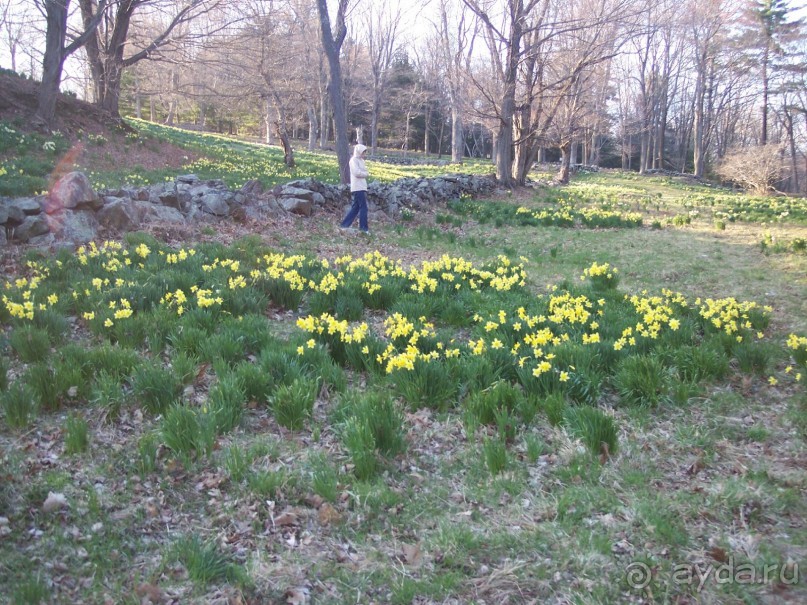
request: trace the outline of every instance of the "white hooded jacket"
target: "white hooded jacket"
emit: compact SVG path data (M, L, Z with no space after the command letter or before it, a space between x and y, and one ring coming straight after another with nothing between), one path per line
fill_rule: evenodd
M367 184L366 179L369 175L365 163L364 159L361 158L361 154L368 148L361 144L357 144L354 148L353 157L349 160L350 178L351 192L367 190Z

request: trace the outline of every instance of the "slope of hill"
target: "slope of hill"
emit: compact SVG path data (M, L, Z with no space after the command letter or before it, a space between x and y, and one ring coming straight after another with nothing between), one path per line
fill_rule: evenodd
M59 95L56 119L51 133L36 132L31 123L37 107L38 82L22 78L8 71L0 71L0 123L16 133L41 141L36 150L21 143L19 138L9 137L0 146L0 165L19 161L24 152L32 162L37 164L38 172L45 170L46 165L53 164L52 169L59 172L77 169L89 172L111 170L125 166L133 167L140 166L147 170L161 168L180 168L193 154L172 144L157 140L149 141L147 145L130 145L124 130L117 127L107 114L91 104L64 94ZM55 157L42 147L53 136L65 139ZM0 193L14 194L13 190Z

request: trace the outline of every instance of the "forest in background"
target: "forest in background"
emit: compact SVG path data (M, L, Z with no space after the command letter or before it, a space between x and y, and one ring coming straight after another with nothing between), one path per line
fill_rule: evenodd
M566 182L570 168L580 164L648 171L665 170L720 177L758 191L771 190L804 193L807 182L807 44L799 5L779 0L572 0L434 0L405 7L365 0L233 0L76 0L0 1L0 54L2 66L42 81L38 115L46 128L64 74L68 88L118 118L123 114L169 124L246 136L287 147L286 161L293 161L293 147L334 148L344 165L348 144L360 141L371 147L449 156L456 162L465 157L490 157L503 184L522 184L536 161L561 161L557 180Z

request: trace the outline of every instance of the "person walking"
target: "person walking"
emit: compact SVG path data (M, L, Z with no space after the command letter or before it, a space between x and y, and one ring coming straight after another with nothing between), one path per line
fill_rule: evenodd
M352 205L348 212L340 224L340 228L345 229L349 229L358 214L359 220L359 228L364 233L369 233L368 218L368 210L366 194L367 188L367 182L366 180L369 175L365 162L365 154L367 147L361 144L357 144L354 148L353 157L349 161L350 182L352 197Z

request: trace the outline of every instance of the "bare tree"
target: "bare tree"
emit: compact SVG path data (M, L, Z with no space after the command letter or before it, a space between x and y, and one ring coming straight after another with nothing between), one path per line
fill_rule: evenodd
M376 5L372 7L365 13L364 24L366 35L366 42L369 58L372 81L371 96L371 113L370 138L371 154L375 155L377 149L379 120L383 98L386 90L390 68L396 47L401 19L400 6L393 8L389 5L383 3L380 8Z
M496 103L497 123L495 138L496 156L495 161L497 179L504 185L509 186L514 184L512 169L514 157L514 141L513 123L516 106L516 94L519 65L522 59L524 37L533 30L530 17L535 9L541 7L540 13L544 13L550 0L508 0L498 6L490 0L463 0L464 4L477 15L484 25L486 39L500 87L500 97ZM494 13L500 6L503 11L498 14Z
M328 61L330 74L330 79L328 87L329 97L333 112L337 159L339 164L341 183L349 183L349 156L347 126L347 122L342 89L342 73L340 61L340 50L347 34L346 20L347 12L350 0L338 0L335 29L332 29L330 17L326 0L316 0L320 19L321 37L324 51Z
M0 4L0 25L5 44L11 61L11 70L16 72L18 67L17 62L17 58L19 47L23 44L26 37L25 27L27 22L31 19L28 2L21 5L15 0L3 0Z
M451 14L448 0L440 0L439 21L436 25L438 40L436 47L440 54L444 75L444 83L448 97L451 116L451 155L453 163L462 163L464 148L463 119L463 108L465 103L466 79L465 75L470 72L470 65L476 37L478 33L478 21L469 17L465 4L461 4L456 15Z
M86 51L94 87L95 102L114 118L120 119L119 108L122 76L124 69L152 56L162 47L171 42L174 31L182 31L186 36L190 30L182 26L216 8L221 0L191 0L179 6L172 0L118 0L110 9L104 20L87 42ZM147 11L166 16L167 23L147 40L130 40L130 28L136 15L140 15ZM83 20L86 28L97 8L98 0L79 0ZM127 43L134 47L134 52L126 54Z
M763 147L748 147L731 151L717 167L718 174L725 179L739 184L749 191L756 194L767 194L772 190L782 174L782 165L781 161L782 149L780 145L769 144Z
M39 91L38 104L34 120L35 126L49 128L55 119L57 95L59 91L64 63L66 58L88 42L98 26L107 7L107 0L99 0L94 12L89 13L84 23L86 29L65 46L67 35L67 23L70 0L35 0L46 21L47 27L42 72L42 79Z
M714 117L715 86L718 57L726 48L725 27L728 14L725 0L707 0L707 2L692 2L689 6L690 21L688 25L691 37L690 41L695 75L695 84L693 102L694 111L693 142L694 164L694 173L697 178L705 175L706 158L711 139Z

